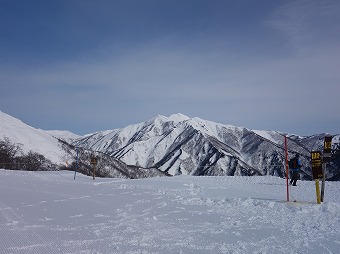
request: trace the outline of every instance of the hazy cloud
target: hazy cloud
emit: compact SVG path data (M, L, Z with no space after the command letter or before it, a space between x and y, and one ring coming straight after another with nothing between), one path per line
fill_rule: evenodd
M67 129L82 134L97 130L111 129L146 120L158 114L168 115L180 112L192 117L196 116L221 123L240 125L251 128L278 130L308 135L319 132L338 132L340 109L338 101L340 75L337 69L340 64L339 30L338 26L340 5L337 1L294 1L281 5L271 2L262 6L249 6L248 1L228 5L222 1L215 4L203 1L197 6L199 14L190 11L189 5L184 6L185 11L176 9L173 3L167 2L169 10L154 2L146 6L131 7L122 3L116 6L110 1L94 6L90 1L85 1L76 14L72 16L79 2L64 2L66 7L59 6L63 18L55 17L50 23L57 22L61 27L52 27L59 33L57 43L61 40L60 36L67 37L65 49L53 44L55 51L47 59L39 57L52 49L49 44L22 57L12 53L10 60L0 60L1 110L14 115L40 128ZM16 50L7 46L0 46L0 53L7 49ZM114 7L122 9L122 14L118 11L108 14ZM166 17L178 17L178 20L167 21ZM243 14L251 7L253 11L248 15ZM28 49L26 44L18 50Z

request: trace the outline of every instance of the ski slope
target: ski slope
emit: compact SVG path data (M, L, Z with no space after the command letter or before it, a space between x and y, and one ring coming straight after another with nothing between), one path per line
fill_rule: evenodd
M74 172L64 171L42 172L8 171L0 170L0 253L32 254L43 253L220 253L340 253L340 182L326 182L325 201L321 206L316 203L314 182L299 181L297 187L291 187L292 198L299 201L286 203L286 188L284 179L269 176L257 177L199 177L181 176L132 180L126 179L97 179L78 174L73 181Z

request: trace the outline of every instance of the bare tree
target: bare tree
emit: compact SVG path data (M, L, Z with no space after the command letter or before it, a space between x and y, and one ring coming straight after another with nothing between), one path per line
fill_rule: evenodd
M5 136L4 140L0 140L0 164L3 168L7 169L11 169L13 167L13 163L15 163L15 159L17 156L22 154L21 145L19 144L15 144L11 143L9 139L6 137Z

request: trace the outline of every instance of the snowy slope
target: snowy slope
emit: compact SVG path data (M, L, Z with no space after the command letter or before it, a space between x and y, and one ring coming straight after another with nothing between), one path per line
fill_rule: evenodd
M60 144L57 139L51 136L50 134L43 130L34 128L11 116L0 111L0 139L2 140L6 137L13 143L22 145L22 150L26 155L29 151L33 151L43 155L47 158L51 160L52 163L60 164L64 164L67 159L65 159L65 153L62 149Z
M320 205L316 204L314 181L299 181L297 187L291 189L291 199L299 202L286 202L286 188L284 179L270 176L260 177L195 177L181 176L132 180L126 179L93 179L79 174L74 182L72 172L62 171L46 172L0 171L0 253L32 254L41 253L137 253L184 253L188 254L223 253L266 253L270 254L291 253L339 253L340 245L340 182L326 182L325 203Z
M46 132L52 136L58 139L64 140L65 141L69 143L71 143L76 139L81 137L82 136L73 133L69 131L51 130L47 130Z
M284 134L280 132L252 130L242 127L221 124L201 119L197 117L191 118L181 114L175 114L168 117L159 115L151 119L141 123L110 131L94 133L78 139L74 142L75 145L102 152L117 158L130 165L138 165L144 167L156 167L172 175L184 174L189 175L274 175L283 176L285 160L284 145ZM303 179L311 179L310 150L322 150L324 134L305 137L288 134L288 148L290 157L297 152L301 155L303 167L302 175ZM335 174L333 169L327 176L331 177ZM340 139L338 134L333 140Z

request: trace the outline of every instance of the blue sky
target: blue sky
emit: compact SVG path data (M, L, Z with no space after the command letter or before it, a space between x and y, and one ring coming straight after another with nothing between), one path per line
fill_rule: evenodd
M333 134L340 133L340 0L323 1L305 0L300 1L206 0L97 0L61 0L52 1L0 0L0 110L38 128L68 130L78 134L85 134L102 130L120 128L149 119L158 114L168 116L174 113L182 113L190 117L198 117L216 122L262 130L274 130L303 135L309 135L327 132Z

